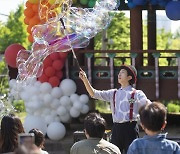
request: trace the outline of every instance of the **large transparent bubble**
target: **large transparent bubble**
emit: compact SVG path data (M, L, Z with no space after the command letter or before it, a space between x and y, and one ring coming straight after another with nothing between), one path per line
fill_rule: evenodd
M32 46L32 51L28 51L22 50L18 53L17 59L18 69L18 80L25 81L30 78L38 77L42 74L43 70L43 60L50 54L54 52L66 52L70 50L74 52L72 48L85 48L89 43L90 39L94 37L97 33L108 27L110 23L113 16L112 11L118 8L119 2L116 0L100 0L96 2L94 8L81 8L71 7L73 1L67 0L56 0L50 8L46 0L40 0L39 7L39 15L41 20L45 20L47 23L40 25L35 25L32 29L32 35L34 39L34 42ZM54 14L52 18L49 17L49 14Z

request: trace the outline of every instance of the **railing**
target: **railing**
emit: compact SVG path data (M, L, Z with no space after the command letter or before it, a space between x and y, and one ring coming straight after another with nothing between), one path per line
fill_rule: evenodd
M119 70L119 66L124 63L134 65L138 71L138 81L135 87L144 91L150 100L165 100L180 99L180 50L166 50L168 51L162 50L133 50L133 52L129 50L113 50L109 51L101 50L103 51L95 50L80 50L76 52L78 56L79 54L85 53L84 60L81 55L80 63L82 60L86 61L85 62L82 67L86 72L88 76L90 83L97 89L107 89L120 87L117 81L117 77ZM76 64L71 55L70 55L66 62L66 77L74 79L78 86L78 92L83 93L86 91L83 84L80 80L78 76L79 70ZM140 66L136 66L136 59L141 52L146 56L143 56L143 63L145 64L147 61L147 53L152 55L155 62L153 66L146 66L148 65ZM166 65L160 65L159 61L163 60L161 59L165 59ZM160 56L163 53L171 53L171 55ZM96 63L100 58L104 63ZM104 53L103 56L97 56L97 53Z

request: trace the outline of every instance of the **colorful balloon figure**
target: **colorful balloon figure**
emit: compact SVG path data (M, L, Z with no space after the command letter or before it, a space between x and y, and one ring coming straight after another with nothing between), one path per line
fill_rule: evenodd
M96 34L104 29L109 25L113 16L114 15L110 12L118 8L118 4L117 0L100 0L96 2L94 8L81 8L71 7L72 1L67 1L51 0L51 3L59 7L54 7L59 13L53 18L48 19L48 21L44 24L35 25L32 29L32 34L34 41L32 47L32 51L25 52L24 50L19 51L17 56L18 72L18 81L25 81L29 78L39 77L42 73L43 69L43 61L46 57L52 53L57 52L66 52L75 48L85 48L89 43L90 39L94 37ZM40 18L44 18L42 13L44 8L48 11L52 9L45 8L46 5L43 0L40 0L40 7L39 14ZM47 11L46 15L50 14Z

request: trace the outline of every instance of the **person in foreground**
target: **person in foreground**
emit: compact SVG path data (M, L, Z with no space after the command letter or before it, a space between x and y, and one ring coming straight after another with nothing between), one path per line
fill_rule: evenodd
M166 125L166 117L167 113L166 109L164 105L158 102L153 102L152 104L148 104L140 108L139 113L140 115L141 125L146 134L143 138L135 139L129 147L127 154L180 154L180 146L174 141L173 141L166 139L167 132L166 134L161 133L161 131L163 131Z
M106 123L105 121L99 114L95 113L89 113L91 114L87 115L84 121L85 134L87 138L78 142L77 142L71 147L70 154L120 154L120 151L118 147L111 143L110 143L102 138L105 132L105 127Z
M1 123L1 140L0 149L0 153L7 153L14 152L14 151L18 146L18 134L23 133L24 133L24 130L21 120L13 114L9 114L11 115L6 115L2 118Z
M149 101L143 91L134 89L132 84L135 84L137 79L137 72L136 68L130 65L122 65L118 68L120 69L118 76L118 82L121 86L122 87L118 89L102 90L97 90L93 88L90 84L84 71L82 70L80 71L79 76L84 83L85 86L87 90L91 97L96 99L103 100L103 101L110 102L112 112L113 124L112 134L112 138L111 142L117 146L118 146L122 154L124 150L127 153L127 149L134 139L138 138L139 134L137 125L138 113L139 108L149 102Z
M35 145L38 147L39 151L40 154L47 154L49 153L41 149L45 147L44 146L45 139L44 135L40 130L36 129L33 129L29 131L29 133L33 133L35 138Z

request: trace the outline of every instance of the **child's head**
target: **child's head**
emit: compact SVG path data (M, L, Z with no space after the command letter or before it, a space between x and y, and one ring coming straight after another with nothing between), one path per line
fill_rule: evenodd
M118 77L119 80L120 78L119 82L122 83L123 81L122 82L123 78L123 75L125 75L125 80L128 80L129 84L132 85L136 83L137 77L137 71L135 67L130 65L121 65L120 67L120 71Z
M161 103L157 102L153 102L153 103L142 106L139 111L141 123L144 128L150 130L148 131L157 132L163 130L166 124L166 116L167 112L165 106Z
M43 145L45 140L44 135L40 130L36 129L33 129L29 131L29 133L33 133L35 138L35 145L38 147L43 148Z

